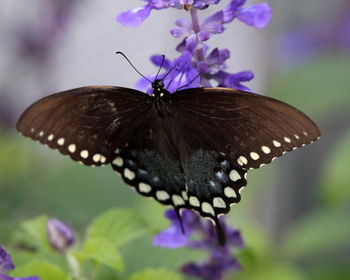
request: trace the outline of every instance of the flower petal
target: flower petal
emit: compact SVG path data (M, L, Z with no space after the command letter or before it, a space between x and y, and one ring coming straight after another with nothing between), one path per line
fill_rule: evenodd
M228 23L232 21L237 15L237 12L238 14L240 8L245 4L246 0L233 0L223 9L224 17L224 23Z
M176 38L181 38L189 35L190 34L188 30L184 28L173 28L175 29L171 29L170 32L171 35Z
M175 23L178 27L187 28L185 29L192 30L193 28L193 27L192 23L188 20L183 18L180 18L176 20Z
M162 65L162 69L163 68L167 70L171 68L172 67L172 63L169 59L165 58L161 55L152 55L150 59L153 64L159 67Z
M180 4L183 5L192 5L194 2L194 0L180 0Z
M224 84L227 87L236 89L241 90L248 91L250 92L251 90L247 87L241 84L242 82L246 82L251 80L252 78L253 80L254 74L250 71L244 71L237 73L233 74L229 74L225 77Z
M116 20L122 24L122 25L132 27L138 27L149 15L152 8L150 4L149 4L142 7L135 8L120 14L116 17Z
M225 29L223 25L224 21L224 15L223 11L219 11L206 19L201 26L201 30L204 31L214 34L222 33L224 30Z
M257 28L262 28L266 26L270 21L272 16L272 10L268 3L260 3L262 4L253 5L242 9L241 11L237 16L238 19L247 24L253 26Z

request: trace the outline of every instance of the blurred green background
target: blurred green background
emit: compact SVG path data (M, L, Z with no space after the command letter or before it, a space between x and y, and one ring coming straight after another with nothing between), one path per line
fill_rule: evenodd
M240 204L233 207L226 220L236 228L240 229L246 242L246 249L238 252L244 271L227 276L227 279L282 279L287 280L318 279L348 280L350 272L350 6L347 0L327 1L323 0L301 1L274 0L269 2L273 9L273 20L265 30L253 30L239 23L227 31L223 40L213 39L210 46L227 47L234 45L229 66L234 70L252 69L258 78L249 85L252 89L287 102L309 115L320 127L323 136L318 142L288 154L269 165L248 173L248 184ZM131 87L138 78L131 68L113 56L114 50L124 50L146 75L155 72L147 58L154 53L164 53L172 58L176 56L174 48L177 41L170 37L168 31L177 17L185 15L179 11L164 11L152 17L139 29L122 28L114 19L115 14L140 5L139 1L102 1L91 3L76 1L35 0L29 5L27 1L4 0L4 7L0 13L1 50L0 77L0 244L7 244L21 221L43 214L67 221L81 234L94 217L105 210L118 206L136 209L149 225L151 230L122 249L126 264L127 274L145 267L167 267L175 269L189 259L198 260L204 255L184 249L170 250L152 247L152 235L168 225L163 217L164 207L131 191L109 167L89 168L82 166L17 134L14 129L15 121L23 109L40 97L57 91L90 84L117 84ZM152 28L156 28L157 38L152 37ZM211 9L208 13L218 10L219 6ZM164 22L164 26L157 25L158 20Z

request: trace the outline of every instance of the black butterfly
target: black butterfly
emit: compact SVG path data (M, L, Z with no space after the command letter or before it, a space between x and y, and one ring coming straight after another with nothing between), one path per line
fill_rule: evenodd
M122 175L124 181L142 195L154 198L162 204L174 206L178 213L181 208L194 209L202 216L210 218L215 222L221 244L226 241L217 217L228 212L231 205L240 201L240 191L247 184L246 175L248 169L257 168L272 161L286 152L313 142L321 136L319 130L309 118L295 108L271 98L228 88L194 88L177 91L172 94L164 88L162 80L155 80L152 84L154 94L150 95L130 88L101 86L79 88L51 95L36 102L23 113L17 124L17 129L26 136L70 156L74 160L89 166L111 164L113 169Z

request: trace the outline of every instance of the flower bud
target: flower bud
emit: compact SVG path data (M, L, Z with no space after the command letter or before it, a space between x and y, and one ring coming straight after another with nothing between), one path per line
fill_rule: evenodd
M69 226L63 222L57 219L52 218L48 220L47 224L47 228L48 238L50 245L57 251L61 253L66 251L68 249L74 244L75 240L73 229Z

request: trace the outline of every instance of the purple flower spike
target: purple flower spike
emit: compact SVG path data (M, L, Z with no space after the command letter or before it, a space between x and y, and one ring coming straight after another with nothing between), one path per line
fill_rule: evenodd
M63 222L57 219L49 219L47 223L47 228L48 238L50 245L57 251L63 253L73 245L75 240L74 235L72 228Z
M7 252L4 247L3 248L0 244L0 273L3 272L5 272L9 270L13 270L15 267L11 257Z

